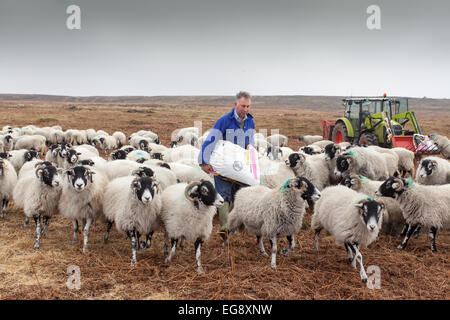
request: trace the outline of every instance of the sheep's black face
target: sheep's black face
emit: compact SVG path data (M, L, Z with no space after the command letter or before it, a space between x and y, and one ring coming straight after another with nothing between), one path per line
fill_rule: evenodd
M177 142L175 141L171 141L169 144L171 148L175 148L177 146Z
M6 143L10 143L12 140L13 139L11 135L6 135L4 138L4 139Z
M281 153L281 151L279 147L275 146L269 146L267 150L267 155L270 159L270 155L273 160L278 160Z
M7 159L11 157L11 155L7 153L3 152L0 152L0 159Z
M147 160L145 158L140 158L135 161L138 163L142 164Z
M116 151L112 153L111 154L112 161L113 160L126 159L127 153L126 151L122 150L118 150Z
M155 144L160 144L161 143L159 137L157 137L155 141L154 140Z
M92 160L88 159L84 159L86 160L82 160L77 163L77 165L83 165L92 166L90 167L94 166L95 163Z
M163 155L160 153L153 153L151 156L152 160L153 159L163 160Z
M32 149L25 153L25 161L28 162L36 158L36 159L38 158L38 154L37 151Z
M132 187L136 196L140 202L141 201L144 204L149 204L152 200L154 197L155 193L157 189L157 185L153 179L149 177L142 177L137 180L133 181Z
M140 177L153 177L154 175L154 171L151 169L147 167L140 167L138 171L135 174Z
M144 151L149 152L148 149L149 151L148 146L148 141L146 140L140 140L139 145L140 149Z
M360 211L360 216L362 220L369 232L378 232L378 223L381 217L384 206L380 203L374 200L369 200L362 203L356 205Z
M168 163L162 163L161 162L160 167L168 168L167 169L171 170L171 168Z
M121 150L123 150L127 154L135 150L133 147L128 147Z
M199 201L203 203L208 206L212 206L213 205L217 207L219 207L223 206L224 202L223 198L217 192L212 183L208 181L203 181L196 189L192 194L191 192L191 196L195 196L198 197Z
M70 164L76 164L78 160L78 155L82 154L80 153L79 153L75 150L74 149L70 149L67 153L67 162Z
M334 144L327 144L329 145L325 146L325 159L328 160L333 160L336 155L338 149L337 148Z
M285 163L289 166L289 167L294 168L296 167L300 160L300 155L297 153L291 153Z
M60 182L59 174L58 173L57 168L50 164L47 164L43 163L44 167L44 168L39 170L38 173L42 182L46 185L48 186L55 187L59 186Z
M313 155L315 153L313 149L313 148L306 146L307 147L303 147L302 150L305 154Z
M70 170L66 171L67 175L68 175L70 183L71 183L75 190L80 192L84 190L87 186L89 181L90 182L92 183L92 174L95 173L88 170L88 169L82 166L76 166Z
M344 177L343 177L340 182L340 185L343 185L349 188L352 188L352 179L348 175Z
M400 188L398 180L398 178L394 177L390 177L382 184L381 185L376 192L376 196L381 196L395 198L396 194L400 194L403 192L403 188Z
M419 174L421 178L424 178L433 174L434 169L435 171L436 166L436 162L433 162L435 161L428 159L426 159L422 161L420 166L419 169Z
M98 139L101 145L103 145L103 144L105 140L103 137L101 137Z
M339 175L345 172L349 169L350 164L350 160L349 159L344 157L345 156L339 156L336 161L336 165L335 174L338 175Z
M299 177L297 182L295 186L297 189L301 188L302 184L302 182L306 182L307 186L305 190L301 195L302 199L307 200L317 201L321 196L320 192L307 178L303 177Z
M59 150L59 155L62 157L66 157L67 153L67 152L71 146L71 145L66 143L62 143Z

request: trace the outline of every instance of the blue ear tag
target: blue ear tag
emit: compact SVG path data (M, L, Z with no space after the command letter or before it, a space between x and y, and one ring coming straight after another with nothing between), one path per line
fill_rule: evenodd
M407 183L408 187L410 187L414 185L414 183L412 179L410 178L412 177L408 177L405 181Z
M286 190L292 179L288 179L281 187L279 191L282 192L285 190Z
M370 197L367 197L366 200L371 201L375 200L374 199Z
M346 155L350 155L348 156L354 157L355 155L353 151L348 151L344 154Z
M360 175L357 176L361 179L361 181L367 180L368 179L364 176Z

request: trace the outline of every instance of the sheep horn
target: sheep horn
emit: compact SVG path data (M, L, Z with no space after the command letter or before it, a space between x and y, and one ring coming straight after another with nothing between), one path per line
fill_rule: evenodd
M44 162L40 162L36 163L34 167L37 168L37 167L42 165L43 163Z
M196 186L200 185L202 183L198 182L193 182L189 184L188 184L185 189L185 196L189 201L194 202L195 200L194 198L189 195L189 190Z
M38 175L38 173L39 171L44 169L46 167L42 165L41 165L38 167L37 168L35 172L36 177L39 178L41 177Z
M350 166L354 164L355 159L351 156L347 155L344 155L345 160L346 159L349 159L350 160L350 164L349 164Z
M299 153L299 158L300 156L299 160L302 164L306 159L305 155Z
M356 191L361 189L362 185L362 182L360 178L356 175L352 174L353 175L350 175L351 182L354 178L357 182L354 186L352 183L352 189Z
M402 189L403 189L404 185L403 181L401 180L403 179L396 178L395 180L394 178L393 184L396 183L399 185L395 187L394 186L394 190L398 192L399 191Z

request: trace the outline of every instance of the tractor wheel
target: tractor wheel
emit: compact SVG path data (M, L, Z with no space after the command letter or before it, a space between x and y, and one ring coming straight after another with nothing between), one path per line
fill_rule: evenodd
M351 142L351 138L348 137L348 132L346 126L343 122L338 122L334 127L332 133L332 141L336 143L347 142Z
M365 132L360 136L359 143L361 145L365 145L369 146L370 145L374 145L378 146L379 145L379 141L378 137L374 134L370 132Z

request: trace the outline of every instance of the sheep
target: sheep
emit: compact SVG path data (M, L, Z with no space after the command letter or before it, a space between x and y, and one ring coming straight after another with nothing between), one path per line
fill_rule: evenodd
M28 136L23 136L18 139L15 144L14 147L15 150L26 149L34 149L40 153L44 153L46 146L46 138L40 135L26 135Z
M374 198L377 201L384 204L385 208L385 215L383 216L383 220L381 232L385 234L389 234L395 236L399 235L399 229L405 225L405 220L403 217L402 210L398 203L394 199L376 196L376 192L377 190L383 182L371 180L365 177L352 174L343 178L340 184L359 192Z
M311 155L319 154L323 153L323 149L320 147L316 145L310 145L308 146L300 147L299 152L302 152L306 154Z
M212 229L212 221L218 207L222 207L224 203L224 199L217 192L212 183L208 181L195 181L189 184L185 183L181 183L170 186L162 192L162 208L159 217L163 224L165 232L165 241L164 250L167 254L168 239L170 236L171 242L171 251L165 260L165 264L171 261L175 253L177 243L180 237L183 243L185 239L190 242L194 242L197 266L197 271L199 274L203 273L200 257L202 244L209 239Z
M131 136L136 135L148 138L151 139L148 141L156 144L160 144L160 140L157 134L149 130L141 130L136 133L131 135L130 137L133 137Z
M136 248L143 249L150 248L152 235L156 231L160 228L160 224L159 215L162 207L161 194L159 189L157 180L153 177L138 177L130 176L115 179L108 184L105 191L103 199L103 212L108 222L107 229L107 234L105 234L104 241L107 241L112 223L115 222L118 231L124 233L130 238L131 242L132 254L131 265L136 267ZM140 242L140 235L146 235L146 242Z
M284 183L287 179L295 177L295 173L290 166L285 163L262 158L259 159L260 169L260 174L261 174L260 178L261 184L269 188L274 188Z
M435 134L431 134L429 137L433 140L434 144L438 147L442 155L448 159L450 159L450 140L446 137L439 135Z
M6 214L6 209L9 202L13 197L13 190L16 185L17 181L17 175L13 165L6 159L0 158L0 191L1 205L2 205L0 217L4 218Z
M58 169L49 163L45 164L37 162L35 172L28 172L20 177L18 183L14 189L13 198L16 204L23 209L26 219L26 226L29 218L33 218L36 225L36 237L34 245L34 249L40 249L40 237L45 234L52 216L58 214L58 204L61 193L60 180L59 175L63 169ZM41 230L41 216L43 216L43 227Z
M111 153L110 152L109 159L110 161L119 160L121 160L126 159L127 153L126 151L122 150L117 150Z
M320 190L322 190L326 187L330 185L330 174L327 162L323 154L311 156L306 157L305 155L298 153L292 153L285 162L294 172L296 176L303 176L308 179Z
M421 160L418 166L415 179L418 183L428 185L433 185L450 184L450 161L437 157L430 156L425 158Z
M93 129L91 128L86 130L86 135L87 141L90 145L92 143L92 139L97 135L96 131Z
M67 160L66 161L68 150L72 149L72 145L67 143L61 143L58 148L57 161L57 167L64 167Z
M175 148L169 148L165 151L163 153L163 160L167 162L173 162L177 161L181 159L192 159L195 161L197 161L200 151L201 150L197 148L190 145L185 145Z
M176 147L184 145L190 145L194 146L197 144L199 137L198 138L199 132L199 128L195 127L189 127L185 128L179 129L173 132L171 137L172 141L172 147Z
M3 136L3 152L8 152L12 150L13 144L13 136L10 134L8 134Z
M392 152L393 151L397 154L398 158L398 169L402 176L406 177L407 173L411 178L413 176L415 165L415 156L414 152L411 151L401 147L391 148Z
M298 141L302 142L307 146L315 142L323 140L323 137L319 135L307 135L303 136L300 136L298 139Z
M111 180L120 177L131 175L133 171L138 170L141 165L138 163L134 161L128 160L124 159L126 160L117 160L109 162L105 165L105 167L106 173L110 181Z
M19 150L13 150L8 153L12 156L9 160L12 165L13 165L16 172L19 172L24 163L30 161L35 158L38 158L38 154L36 150L32 150L23 149Z
M363 267L362 256L359 250L359 246L366 247L376 240L382 224L383 216L385 209L383 204L370 198L366 195L345 187L341 185L326 188L322 192L322 197L316 202L311 223L311 227L315 232L314 247L317 252L319 249L319 234L324 227L334 238L337 244L344 243L348 258L351 262L352 266L356 269L356 260L360 265L360 277L363 282L367 282L367 275Z
M271 189L264 186L253 186L240 189L236 194L233 208L228 217L228 227L231 235L237 230L243 230L244 228L250 233L256 235L260 252L267 256L261 237L267 237L270 241L272 248L271 267L276 268L277 237L286 237L289 242L289 247L280 251L284 255L294 249L295 243L294 238L296 233L301 229L303 218L307 205L305 200L310 199L314 201L320 198L320 192L309 180L303 177L297 177L292 179L288 179L284 184L276 189Z
M275 135L268 136L266 140L269 143L273 146L283 147L287 147L288 142L288 138L284 135L278 134L273 134Z
M177 178L176 174L170 169L170 166L161 162L154 164L148 161L145 161L139 169L140 170L142 170L142 168L148 168L152 170L153 171L155 176L158 180L159 181L161 190L165 190L168 186L175 184L179 181ZM165 165L169 167L169 168L163 166ZM135 172L132 173L135 174Z
M356 147L347 151L338 157L336 161L336 168L334 172L336 176L342 176L343 173L353 173L361 175L373 180L383 180L395 173L398 165L395 165L395 158L389 154L380 153L372 149L361 147Z
M330 175L329 176L330 180L330 184L336 184L339 182L340 178L334 174L336 167L336 161L338 157L341 153L342 149L339 144L335 144L333 143L327 145L324 150L324 155L326 162L327 163Z
M322 140L320 141L319 141L312 143L309 145L310 147L315 146L317 146L321 148L322 149L323 149L328 145L335 142L328 140Z
M79 161L94 158L92 157L97 157L98 159L98 152L94 153L87 149L74 147L73 149L70 149L67 151L66 162L61 166L66 169L75 165Z
M127 138L126 140L126 136L123 132L117 131L112 134L112 136L116 139L116 143L117 147L120 147L126 144Z
M103 150L106 155L108 151L113 149L117 149L117 142L115 137L111 136L103 136L99 138L100 144L101 149Z
M66 171L67 182L63 184L62 192L59 203L59 209L63 216L72 220L74 229L72 244L76 244L78 240L77 234L78 232L78 219L81 219L83 223L83 229L84 241L83 252L88 252L88 237L91 224L102 211L102 201L104 190L108 181L105 175L96 169L85 166L76 166Z
M151 159L150 155L148 152L141 150L136 150L129 153L128 154L126 158L128 160L139 162L143 162Z
M194 181L198 181L202 179L212 182L213 180L212 176L206 173L199 167L195 168L191 166L185 164L174 162L167 163L170 167L172 172L174 172L178 180L181 182L189 183Z
M450 184L431 186L414 183L411 178L403 179L396 177L390 177L382 184L376 192L377 196L390 197L395 199L399 204L401 208L408 227L405 237L398 248L402 250L405 248L410 237L419 226L429 227L429 237L431 244L431 252L437 253L435 239L438 229L449 225L450 221Z
M58 164L58 154L60 146L57 144L52 144L46 154L45 159L47 161L52 163L56 165Z

